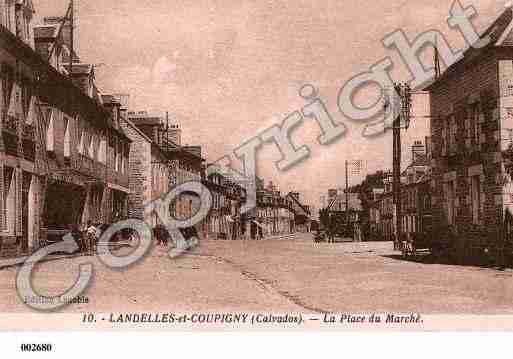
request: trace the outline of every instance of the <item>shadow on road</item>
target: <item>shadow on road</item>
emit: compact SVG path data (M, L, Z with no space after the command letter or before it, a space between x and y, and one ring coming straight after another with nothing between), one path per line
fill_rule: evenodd
M499 271L503 271L513 266L508 266L508 268L500 267L496 264L494 260L485 260L484 263L468 262L458 263L454 260L445 256L435 256L429 253L422 253L414 256L405 257L401 254L397 254L381 255L381 257L386 258L393 259L398 261L423 264L430 265L456 265L470 268L470 267L486 269L494 269Z

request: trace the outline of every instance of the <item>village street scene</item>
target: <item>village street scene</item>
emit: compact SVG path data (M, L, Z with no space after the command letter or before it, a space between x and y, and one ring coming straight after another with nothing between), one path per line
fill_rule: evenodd
M208 55L194 57L201 65L183 70L184 82L180 76L181 67L162 60L153 72L152 94L141 94L134 78L145 72L142 68L119 74L120 82L109 77L99 52L87 53L88 43L103 40L82 29L95 20L89 7L74 1L64 1L52 11L39 0L0 0L0 312L18 313L31 311L18 293L17 275L24 262L43 250L70 240L77 245L75 250L50 252L38 265L32 281L44 298L60 295L77 277L81 264L92 263L95 279L81 295L88 300L60 308L64 312L137 311L141 310L306 312L316 313L373 311L472 314L513 314L513 7L504 5L483 24L479 39L487 44L466 49L460 59L448 65L442 37L432 44L428 63L433 69L434 78L413 89L407 81L382 90L379 116L393 118L370 150L338 151L331 143L342 137L342 121L334 121L315 86L295 83L294 95L307 102L269 115L286 119L279 128L263 121L250 128L252 118L215 119L211 112L200 119L185 113L174 94L179 86L193 86L195 77L186 71L201 70L203 60L210 76L225 50L237 42L237 36L226 35ZM289 155L300 153L302 148L284 140L283 128L290 129L308 118L316 118L319 127L307 127L326 154L312 151L289 162ZM106 251L125 257L141 246L145 238L151 242L148 252L136 263L120 270L109 268L97 257ZM249 159L246 145L253 143L255 151L274 142L277 158L256 155L256 170L248 175L247 161L235 171L233 161ZM242 144L229 156L218 150L220 143L235 140ZM171 259L169 251L180 247L175 228L187 243L196 242ZM131 221L141 222L151 235L146 238L136 226L113 227ZM153 206L178 188L184 188L162 207ZM218 76L223 89L237 84ZM205 94L194 99L201 107L207 100ZM193 183L201 187L201 192L182 186ZM207 205L201 220L190 222ZM343 137L352 146L355 133ZM170 227L171 220L181 222L180 227ZM44 7L44 16L37 15L39 6ZM173 84L161 85L171 75Z

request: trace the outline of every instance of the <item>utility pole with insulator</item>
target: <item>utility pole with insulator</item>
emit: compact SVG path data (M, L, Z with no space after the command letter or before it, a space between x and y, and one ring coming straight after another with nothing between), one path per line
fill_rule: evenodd
M74 75L73 74L73 60L74 48L75 44L74 43L74 26L75 28L74 19L74 0L71 0L70 3L70 43L71 47L70 52L70 62L69 66L70 70L70 76Z
M409 127L411 115L411 98L412 94L410 86L407 84L397 84L394 86L393 101L393 106L392 111L394 111L393 132L393 197L396 215L394 249L400 249L402 233L402 219L401 196L401 129L408 129Z

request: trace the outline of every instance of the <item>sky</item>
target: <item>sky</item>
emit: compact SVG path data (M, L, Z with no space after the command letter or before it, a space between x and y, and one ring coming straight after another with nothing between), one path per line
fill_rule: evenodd
M171 119L182 126L183 144L201 144L207 161L215 161L270 126L281 123L289 114L302 108L306 103L297 93L305 83L314 85L335 121L343 123L348 127L347 135L328 146L322 146L316 141L321 132L315 122L306 120L293 131L292 138L297 145L308 145L311 156L286 172L279 171L274 164L282 157L274 144L265 144L258 153L258 175L278 185L282 192L300 191L305 202L319 209L321 196L330 188L344 187L344 160L366 160L366 172L392 168L392 138L390 133L371 139L360 136L365 123L349 121L337 109L337 94L347 80L389 55L394 63L392 77L397 81L409 80L408 72L396 52L385 48L381 41L384 36L401 28L411 40L424 31L436 28L448 38L453 49L461 49L464 43L459 32L449 28L446 22L453 0L327 0L172 0L75 0L78 5L78 29L76 40L82 61L97 64L97 84L104 93L129 93L131 110L146 110L159 114L169 111ZM478 14L472 21L481 31L504 10L505 1L490 0L462 1L462 5L474 5ZM403 137L403 164L408 162L412 140L423 140L429 133L429 119L418 116ZM69 0L33 0L36 11L36 22L41 22L43 16L64 15ZM371 89L356 96L362 106L373 102ZM423 55L426 66L431 66L432 58L428 48ZM350 176L350 185L362 180L364 173Z

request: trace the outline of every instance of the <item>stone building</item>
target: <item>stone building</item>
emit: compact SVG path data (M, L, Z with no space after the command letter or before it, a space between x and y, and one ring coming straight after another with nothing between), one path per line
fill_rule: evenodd
M241 208L246 199L245 189L221 171L221 169L214 165L209 165L207 169L203 183L210 191L212 198L212 207L204 223L203 230L206 238L217 239L240 239L244 233L245 229L241 215Z
M147 112L129 113L125 111L125 115L121 119L122 128L132 142L130 149L128 166L130 194L128 199L129 217L142 220L146 219L149 225L153 227L158 224L158 219L156 213L149 214L149 218L145 218L145 205L152 201L162 197L169 191L170 181L170 176L169 157L165 147L159 142L159 137L165 128L163 119L157 116L150 116Z
M268 236L289 234L294 232L294 215L291 198L285 198L274 184L271 181L266 188L263 184L257 185L257 206L253 212L253 220L247 222L248 229L246 234L253 239L262 236Z
M449 67L440 77L427 87L431 98L431 136L433 144L432 175L431 188L433 192L433 216L435 229L450 233L457 238L457 249L462 256L471 255L474 249L493 248L499 242L505 209L513 206L511 155L508 151L511 143L511 131L513 124L513 12L509 6L481 36L482 42L487 44L479 48L469 48L458 62Z
M431 172L429 160L429 156L426 152L424 144L420 141L416 141L412 147L412 160L403 172L401 180L401 195L402 225L401 232L409 237L413 234L422 233L426 231L431 231Z
M202 150L200 146L180 146L171 149L169 153L171 164L170 178L173 187L190 181L201 183L205 160L202 156ZM185 191L174 202L172 210L175 218L184 221L190 219L200 209L200 198L197 193ZM196 229L201 230L201 224L198 224Z
M134 216L139 218L145 203L160 197L178 185L191 181L202 182L203 163L202 150L200 146L193 146L181 145L181 127L177 124L172 124L162 117L149 115L147 111L130 111L127 116L126 129L138 142L133 151L133 157L131 161L131 168L132 174L131 183L135 192L131 198L131 210ZM200 197L194 192L184 192L173 201L170 210L170 215L179 220L184 221L192 217L200 207ZM147 221L153 226L157 224L157 217L154 212ZM136 146L140 146L140 152ZM137 127L137 132L133 127Z
M424 232L431 233L432 229L431 186L431 161L430 138L426 138L425 144L421 141L415 141L412 147L412 160L401 173L401 187L400 191L401 205L401 233L407 236ZM389 171L383 180L384 188L377 188L373 189L374 196L370 202L370 228L369 233L372 240L393 240L396 232L396 212L393 195L392 175Z
M94 70L77 76L87 78L87 86L82 86L68 66L71 55L70 45L66 40L65 22L57 22L47 28L54 27L53 31L32 27L31 21L34 11L31 1L10 1L0 8L0 46L1 76L0 127L0 194L1 256L14 256L31 252L45 244L48 236L59 235L71 225L81 225L89 220L106 223L126 214L126 196L129 191L126 167L130 142L119 127L119 107L110 105L104 106L94 83ZM79 60L77 55L72 57L78 65Z

